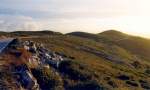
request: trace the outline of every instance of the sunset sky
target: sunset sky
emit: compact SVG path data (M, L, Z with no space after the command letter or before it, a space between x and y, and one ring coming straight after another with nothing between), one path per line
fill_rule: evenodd
M122 31L129 34L138 35L150 38L150 0L0 0L0 31L4 31L25 30L51 30L60 32L65 33L75 31L81 31L93 33L97 33L101 32L105 30L113 29L117 30Z

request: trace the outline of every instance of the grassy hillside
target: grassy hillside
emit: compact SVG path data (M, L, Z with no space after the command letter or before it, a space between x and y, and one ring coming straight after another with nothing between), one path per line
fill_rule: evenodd
M5 36L14 37L18 37L16 36L20 37L19 36L25 37L24 36L28 37L26 36L44 36L55 35L59 35L62 33L56 32L46 30L44 31L21 31L7 32L0 32L0 36Z
M23 38L23 40L33 40L33 41L42 43L50 50L64 54L68 57L73 59L69 62L63 62L60 67L58 71L60 75L57 75L57 78L51 80L53 80L59 82L61 86L68 90L79 90L79 88L82 90L87 90L87 88L85 87L94 88L93 90L97 90L96 88L100 89L117 90L139 90L150 89L150 77L149 79L150 73L150 55L149 57L150 51L150 40L133 36L128 35L123 33L111 30L112 31L108 31L101 33L97 34L93 34L82 32L75 32L64 35L62 34L50 34L47 36L43 35L45 36ZM62 80L58 80L58 78L61 78ZM20 38L20 36L22 35L18 34ZM37 71L41 73L43 72L39 71Z
M140 38L142 37L130 36L120 32L116 33L118 32L115 33L115 31L106 31L108 32L101 33L99 34L100 38L101 36L110 40L115 44L129 51L134 54L143 59L149 60L150 62L150 54L149 56L150 50L150 40L148 39Z
M150 61L149 57L150 58L149 52L150 54L150 40L148 39L143 38L139 37L133 36L128 35L121 32L116 31L112 30L104 32L101 32L103 33L89 35L86 33L81 33L77 35L76 34L76 32L69 34L72 35L80 37L85 38L86 38L96 41L96 42L116 45L126 50L131 53L136 55L138 57L143 59L148 60ZM88 37L85 37L86 36Z

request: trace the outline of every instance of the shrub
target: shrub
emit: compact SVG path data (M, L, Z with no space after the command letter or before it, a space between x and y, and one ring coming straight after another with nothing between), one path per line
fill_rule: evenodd
M129 80L131 78L129 76L125 75L121 75L117 77L118 79L123 80Z
M105 90L104 87L103 87L96 82L94 81L87 81L89 82L80 83L68 89L71 90Z
M80 64L73 61L64 61L60 64L59 69L59 71L65 75L66 75L71 79L75 80L79 80L83 81L90 80L92 76L92 74L89 74L91 73Z
M44 69L33 69L31 70L33 74L34 77L36 78L39 85L42 90L53 90L59 86L62 85L62 81L61 83L60 80L59 80L57 75L54 75L54 74L51 70L47 69L42 68Z
M126 84L136 87L138 87L138 84L136 82L132 81L126 81Z

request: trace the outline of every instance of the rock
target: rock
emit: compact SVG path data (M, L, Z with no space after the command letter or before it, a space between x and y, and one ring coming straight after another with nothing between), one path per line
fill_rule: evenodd
M63 53L59 52L54 52L58 55L59 55L63 57L67 57L68 56Z

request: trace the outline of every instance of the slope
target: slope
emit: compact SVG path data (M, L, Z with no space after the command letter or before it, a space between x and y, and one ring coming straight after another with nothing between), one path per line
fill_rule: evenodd
M52 50L60 53L64 53L69 57L70 57L74 58L74 62L70 64L72 65L67 67L65 68L71 68L69 72L73 71L72 74L68 74L68 72L65 72L67 73L62 75L67 75L63 78L66 83L67 81L69 87L70 86L76 87L74 85L79 84L81 83L74 83L74 84L70 82L70 78L69 80L65 77L72 76L78 79L74 79L82 83L85 83L85 81L82 81L81 77L84 76L89 78L84 79L87 81L91 81L91 79L97 81L98 81L98 83L104 87L108 88L109 90L113 88L119 88L119 90L123 88L127 88L132 90L137 89L141 87L141 83L140 80L145 80L148 84L149 80L149 75L144 72L148 69L149 65L146 63L140 61L136 58L134 57L135 55L131 53L127 50L119 46L114 44L111 41L111 45L110 43L98 42L92 39L86 38L82 38L78 36L68 35L61 35L57 36L45 37L33 38L28 38L37 42L41 42L46 45L46 47ZM122 79L122 77L127 77L127 80ZM71 80L75 81L75 80L71 78Z
M47 49L54 51L58 53L66 56L73 59L71 62L62 63L62 64L58 71L60 75L59 78L61 77L62 78L62 82L65 88L65 89L72 90L77 90L81 88L85 90L85 87L92 86L97 87L103 87L109 90L137 90L150 89L150 77L149 79L150 74L149 71L150 67L149 62L146 62L146 60L137 56L141 56L141 57L148 54L148 52L145 52L145 54L139 54L138 50L145 50L140 47L135 47L135 45L124 47L130 43L126 43L131 39L123 39L126 38L138 38L136 37L124 34L119 32L118 31L117 35L115 31L111 31L111 34L109 31L99 34L93 34L80 32L76 33L71 33L66 35L60 34L61 35L39 36L34 38L30 37L21 39L24 40L32 40L35 42L41 43L45 45ZM150 41L142 38L142 40L137 40L137 43L142 43L148 47L143 47L147 50L146 48L149 48L149 43L144 43ZM134 43L136 39L134 39L130 42ZM133 52L133 47L136 51ZM43 79L42 77L39 78ZM125 43L120 43L123 42Z

